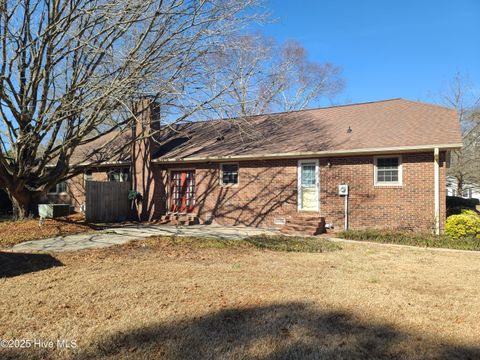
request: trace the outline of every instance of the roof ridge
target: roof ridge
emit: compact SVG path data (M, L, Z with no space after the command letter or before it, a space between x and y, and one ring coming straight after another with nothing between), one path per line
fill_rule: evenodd
M456 110L452 108L442 105L440 105L432 103L424 102L416 100L406 99L402 98L398 98L403 100L405 100L404 101L422 105L424 105L439 108L450 110L456 112Z
M234 120L244 118L253 118L257 117L266 116L294 113L312 111L322 110L326 109L343 107L365 105L384 102L403 100L410 101L399 97L398 98L394 98L378 100L348 104L334 105L329 106L312 108L287 111L280 111L268 113L250 115L233 117L229 117L213 119L209 119L193 121L195 123L199 123L216 121L229 120Z
M307 109L303 109L288 111L282 111L257 115L253 115L256 116L264 116L282 114L294 113L298 112L311 111L321 110L333 108L345 107L352 106L367 105L377 103L393 101L404 100L406 99L400 98L394 98L362 102L347 104L334 105L322 107L311 108Z
M347 104L335 105L329 106L295 110L289 111L282 111L267 113L252 115L241 116L233 117L227 117L223 118L199 120L190 122L190 121L184 123L209 123L219 121L235 120L244 119L251 119L261 117L265 117L274 115L289 114L302 112L315 111L345 107L354 106L358 106L374 104L385 102L398 101L402 101L428 106L450 110L455 112L457 110L444 106L430 103L419 101L407 99L400 97L387 99Z

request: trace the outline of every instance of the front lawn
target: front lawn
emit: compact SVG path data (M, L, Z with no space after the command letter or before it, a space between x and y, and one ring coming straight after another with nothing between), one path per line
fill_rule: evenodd
M168 245L177 245L182 247L203 248L255 248L272 250L276 251L297 252L302 252L319 253L338 250L342 248L337 244L324 238L314 237L293 236L277 235L273 236L265 235L258 235L252 236L242 240L231 240L191 237L160 237L149 239L155 243L165 243Z
M470 237L471 238L452 239L444 235L439 236L431 234L409 232L382 230L371 229L367 230L352 230L339 232L337 236L341 238L353 240L395 244L435 248L446 248L462 250L480 250L480 238Z
M86 224L81 217L75 215L60 219L46 219L40 227L38 219L12 220L5 220L0 222L0 248L6 248L22 242L41 239L63 235L69 235L92 231L96 229L94 226Z
M1 359L318 359L480 359L480 321L480 290L478 284L480 269L480 252L461 253L354 243L341 244L342 250L321 252L292 252L265 250L248 241L236 242L163 237L148 239L110 248L67 253L22 255L3 252L2 257L12 257L14 266L24 263L25 269L0 279L0 334L2 339L75 340L76 348L2 348L0 354ZM27 271L35 260L40 265Z

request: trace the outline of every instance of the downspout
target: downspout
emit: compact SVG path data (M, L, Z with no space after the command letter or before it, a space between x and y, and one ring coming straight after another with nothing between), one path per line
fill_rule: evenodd
M440 197L439 178L440 180L439 171L439 148L435 148L434 151L434 202L435 230L435 234L440 235Z

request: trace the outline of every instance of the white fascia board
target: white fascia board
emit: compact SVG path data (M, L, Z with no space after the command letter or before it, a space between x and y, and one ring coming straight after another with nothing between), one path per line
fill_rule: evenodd
M439 145L431 145L409 146L398 147L376 148L371 148L348 150L320 151L316 152L303 152L281 153L258 155L242 155L220 156L196 157L155 159L151 161L154 163L172 163L195 162L217 162L241 160L268 160L272 159L305 158L320 157L343 156L386 154L396 153L432 151L436 148L443 150L458 149L462 147L462 144L441 144Z

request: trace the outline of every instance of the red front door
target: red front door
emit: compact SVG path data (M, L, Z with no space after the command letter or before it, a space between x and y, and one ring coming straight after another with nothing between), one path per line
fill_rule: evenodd
M170 186L170 211L175 212L190 212L194 209L195 191L195 172L182 170L183 171L171 171Z

